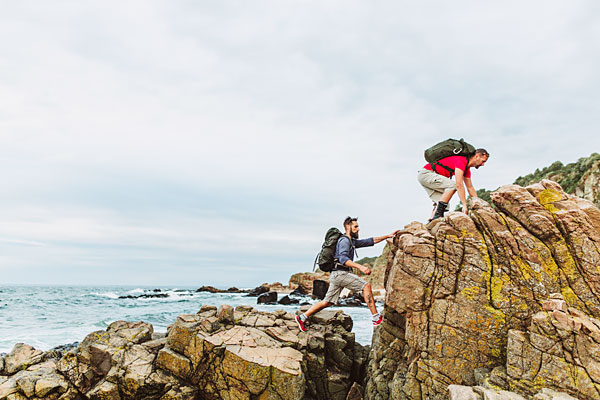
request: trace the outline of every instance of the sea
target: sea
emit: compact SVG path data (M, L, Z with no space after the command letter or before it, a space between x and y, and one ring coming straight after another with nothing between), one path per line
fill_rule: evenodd
M299 305L257 305L257 297L248 297L246 293L220 293L196 292L196 288L186 287L83 286L0 286L0 353L9 353L16 343L25 343L44 351L62 345L80 342L91 332L105 329L111 323L118 320L133 321L142 321L152 324L155 332L166 332L167 326L173 323L178 315L196 313L202 305L250 305L261 311L284 310L294 314ZM362 344L370 344L373 331L370 312L367 307L332 307L341 309L353 319L353 331L358 342ZM301 301L316 302L303 296ZM158 294L163 297L150 297ZM377 304L380 311L383 305Z

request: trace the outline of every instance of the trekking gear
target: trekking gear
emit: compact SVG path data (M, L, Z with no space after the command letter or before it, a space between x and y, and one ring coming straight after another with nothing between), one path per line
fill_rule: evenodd
M296 321L300 330L304 332L308 331L307 330L305 325L305 321L302 320L299 315L296 315L295 318Z
M323 272L330 272L334 269L335 265L335 260L334 260L337 243L339 238L343 236L342 232L336 228L332 226L327 232L322 247L321 251L318 253L313 266L313 272L317 264Z
M476 152L476 148L472 145L466 142L461 138L460 140L452 139L448 139L437 144L425 150L424 155L426 160L431 166L433 172L436 172L436 166L440 166L450 172L450 178L454 175L454 170L440 163L439 161L444 158L452 156L463 156L467 158L467 165L469 160Z
M444 216L444 212L447 210L448 204L448 203L440 201L439 201L434 215L432 219L430 220L432 221L438 218L440 218Z
M334 270L339 263L337 259L335 259L335 254L338 241L345 235L336 228L332 227L327 231L321 251L317 255L313 267L314 272L316 268L317 263L320 270L324 272L330 272ZM353 247L353 242L349 239L351 243L351 247Z

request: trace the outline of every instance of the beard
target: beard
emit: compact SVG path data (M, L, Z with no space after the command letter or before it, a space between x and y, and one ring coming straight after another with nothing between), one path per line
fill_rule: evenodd
M350 232L351 237L354 239L358 239L359 235L358 232L354 233L355 232Z

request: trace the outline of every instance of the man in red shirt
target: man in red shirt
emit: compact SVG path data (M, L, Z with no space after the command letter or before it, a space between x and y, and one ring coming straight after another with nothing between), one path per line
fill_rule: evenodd
M476 198L477 194L472 184L470 167L473 167L477 169L485 164L489 157L489 153L484 149L476 149L475 154L469 158L465 156L452 156L441 159L435 166L435 172L432 168L430 164L425 165L418 173L418 180L434 203L434 212L430 221L443 217L444 213L447 209L448 204L453 195L458 192L459 198L462 204L462 212L468 213L465 188L468 193L472 198ZM456 183L451 179L454 174L456 177Z

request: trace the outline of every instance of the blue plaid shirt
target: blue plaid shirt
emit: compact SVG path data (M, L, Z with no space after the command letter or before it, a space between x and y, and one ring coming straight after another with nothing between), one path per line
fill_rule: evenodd
M352 239L352 246L349 239L347 235L343 235L343 236L339 238L336 247L335 257L343 266L349 260L353 261L355 255L354 248L367 247L373 246L374 242L373 238L361 239Z

